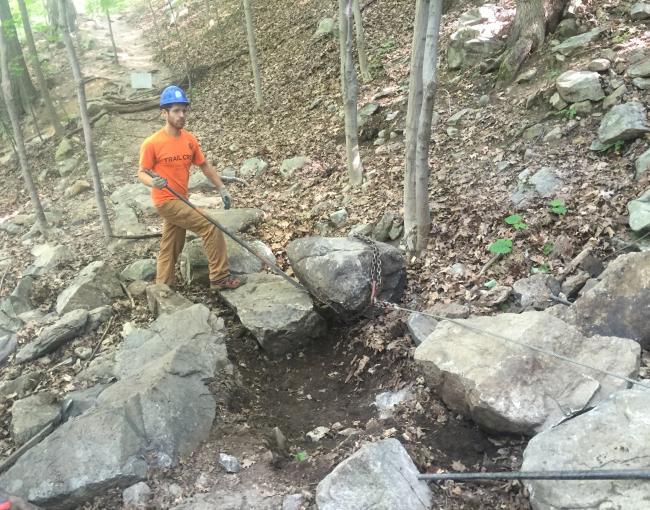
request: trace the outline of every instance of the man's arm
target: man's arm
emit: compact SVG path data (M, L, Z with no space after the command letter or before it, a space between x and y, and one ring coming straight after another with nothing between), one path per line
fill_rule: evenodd
M206 159L203 164L199 166L204 174L215 186L220 192L224 187L223 181L221 179L217 171L211 163Z
M145 185L149 187L154 187L153 178L145 172L151 172L151 170L140 167L137 176L140 181Z

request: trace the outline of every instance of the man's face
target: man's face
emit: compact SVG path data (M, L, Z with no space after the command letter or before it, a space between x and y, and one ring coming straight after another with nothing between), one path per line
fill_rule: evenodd
M179 104L174 104L168 109L163 109L163 114L167 123L168 123L173 127L177 129L181 129L184 127L186 119L189 109L189 105Z

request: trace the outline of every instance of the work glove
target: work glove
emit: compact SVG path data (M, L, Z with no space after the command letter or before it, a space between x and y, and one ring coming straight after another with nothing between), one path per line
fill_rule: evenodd
M156 177L152 177L152 183L153 187L160 190L160 189L164 189L167 185L167 180L164 178L160 176L154 176Z
M224 187L219 190L223 203L224 209L226 210L230 209L232 203L232 199L230 195L225 187Z

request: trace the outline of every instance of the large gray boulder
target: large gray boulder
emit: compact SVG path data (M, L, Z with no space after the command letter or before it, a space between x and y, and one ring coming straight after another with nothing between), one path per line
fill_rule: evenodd
M563 100L569 103L575 103L588 100L591 101L599 101L605 97L600 80L600 76L597 72L587 71L567 71L559 76L556 81L556 86L559 93Z
M107 262L101 261L95 261L86 266L73 281L57 298L56 308L57 314L62 315L73 310L82 308L88 310L111 304L118 298L125 297L117 274Z
M185 244L180 260L181 264L181 273L188 283L198 282L209 283L209 272L208 261L204 251L201 239L195 239ZM226 248L228 256L229 272L237 274L244 274L260 272L263 267L262 262L240 245L230 238L226 236ZM274 263L275 257L271 249L260 240L246 241L259 255Z
M615 106L605 114L598 130L598 139L602 144L607 145L620 141L631 140L650 132L650 127L647 123L647 117L646 110L642 103L634 101Z
M627 75L632 79L639 78L644 78L650 76L650 58L645 58L628 67L627 71Z
M345 238L308 237L292 241L287 248L287 254L297 277L310 291L320 299L327 300L338 312L342 319L363 312L368 307L371 291L371 282L369 276L372 268L373 254L371 246L360 240L351 237ZM406 280L405 262L400 250L387 244L376 242L381 266L382 284L377 297L382 300L398 301L402 295Z
M287 282L279 276L266 274L252 274L247 277L246 284L234 290L221 291L221 295L228 305L235 310L241 322L255 337L263 349L274 356L297 350L309 343L322 337L326 331L325 321L315 310L310 296Z
M630 10L630 15L631 19L636 20L644 20L650 18L650 3L642 2L638 2L632 6Z
M626 386L624 382L572 365L516 343L506 341L492 335L498 335L564 356L600 369L631 377L637 373L640 357L640 348L635 342L624 338L597 336L586 338L578 329L547 313L532 311L519 314L503 314L491 317L477 317L451 323L443 320L415 352L416 363L421 367L430 386L435 389L449 407L470 417L480 425L492 431L533 435L554 425L564 418L566 412L580 410L605 398L615 391ZM459 324L464 324L474 329L467 329ZM476 329L489 332L480 334Z
M16 351L17 345L17 336L13 334L5 334L0 336L0 366L2 366L8 357Z
M156 213L151 201L151 192L145 185L138 182L134 182L120 187L113 192L110 197L111 201L115 204L137 209L146 214L152 215Z
M613 260L599 277L600 282L585 293L567 310L564 320L574 325L586 335L608 335L628 338L640 343L645 349L650 348L650 324L647 313L650 306L650 252L640 252L622 255Z
M601 28L595 28L590 31L566 39L560 44L553 47L551 51L559 53L565 56L569 56L578 51L584 49L597 39L605 29Z
M0 485L17 494L50 508L73 508L110 488L124 488L146 478L149 467L171 467L194 450L207 436L215 416L216 400L203 381L229 382L234 372L227 356L223 321L202 305L195 305L187 309L159 317L147 330L136 329L126 336L123 346L115 355L113 372L118 381L106 389L100 388L92 397L93 403L20 458L16 464L0 477Z
M637 232L643 231L650 227L650 189L645 191L639 198L628 202L627 207L629 214L629 224L631 229Z
M23 363L35 359L54 351L67 342L84 333L89 315L88 311L84 309L78 309L66 314L52 325L44 328L37 338L20 349L16 356L16 362Z
M375 443L366 443L358 451L342 462L318 484L316 492L316 502L319 510L426 510L432 508L432 494L426 482L417 479L419 471L400 442L395 439L386 439Z
M525 449L522 471L577 470L612 470L647 469L650 452L650 392L644 388L619 391L593 409L534 437ZM650 482L638 480L611 480L593 481L525 481L530 494L531 506L536 510L567 510L638 509L647 508L650 500Z
M499 19L497 7L493 5L484 5L467 12L460 17L458 30L451 35L447 51L447 64L449 69L457 69L481 63L487 58L497 55L503 49L504 43L499 37L505 25L504 20Z

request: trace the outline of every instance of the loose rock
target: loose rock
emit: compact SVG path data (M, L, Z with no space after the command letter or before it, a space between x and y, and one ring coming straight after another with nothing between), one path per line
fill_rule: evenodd
M224 453L220 453L218 462L224 470L228 473L237 473L241 470L241 466L239 460L235 457Z
M143 509L147 508L152 495L152 492L149 486L143 482L139 482L125 489L122 494L123 504L128 509Z
M637 232L641 232L650 227L650 189L647 190L638 198L629 202L627 206L629 214L629 224L631 229Z
M11 432L13 440L17 445L21 445L27 441L59 416L60 408L56 401L56 397L53 393L47 392L40 392L24 399L15 401L11 409Z
M173 291L165 284L160 283L151 285L146 288L147 299L150 311L157 316L168 314L190 307L193 303L179 294Z
M239 174L244 178L254 178L262 176L266 171L268 167L268 163L260 158L251 158L244 161L240 167Z
M62 315L72 310L81 308L86 309L93 309L105 305L110 305L115 299L125 296L117 275L108 263L101 261L95 261L85 267L73 281L58 297L56 307L57 314Z
M135 261L127 266L121 273L120 276L122 280L131 281L137 280L150 281L154 279L156 274L156 259L141 259Z
M645 107L639 102L630 102L615 106L604 116L598 131L598 138L601 143L606 145L621 141L630 140L639 137L646 133L650 132L650 127L647 123Z
M558 77L556 83L558 92L564 101L571 103L575 103L587 100L598 101L605 97L601 84L599 74L591 71L567 71Z

